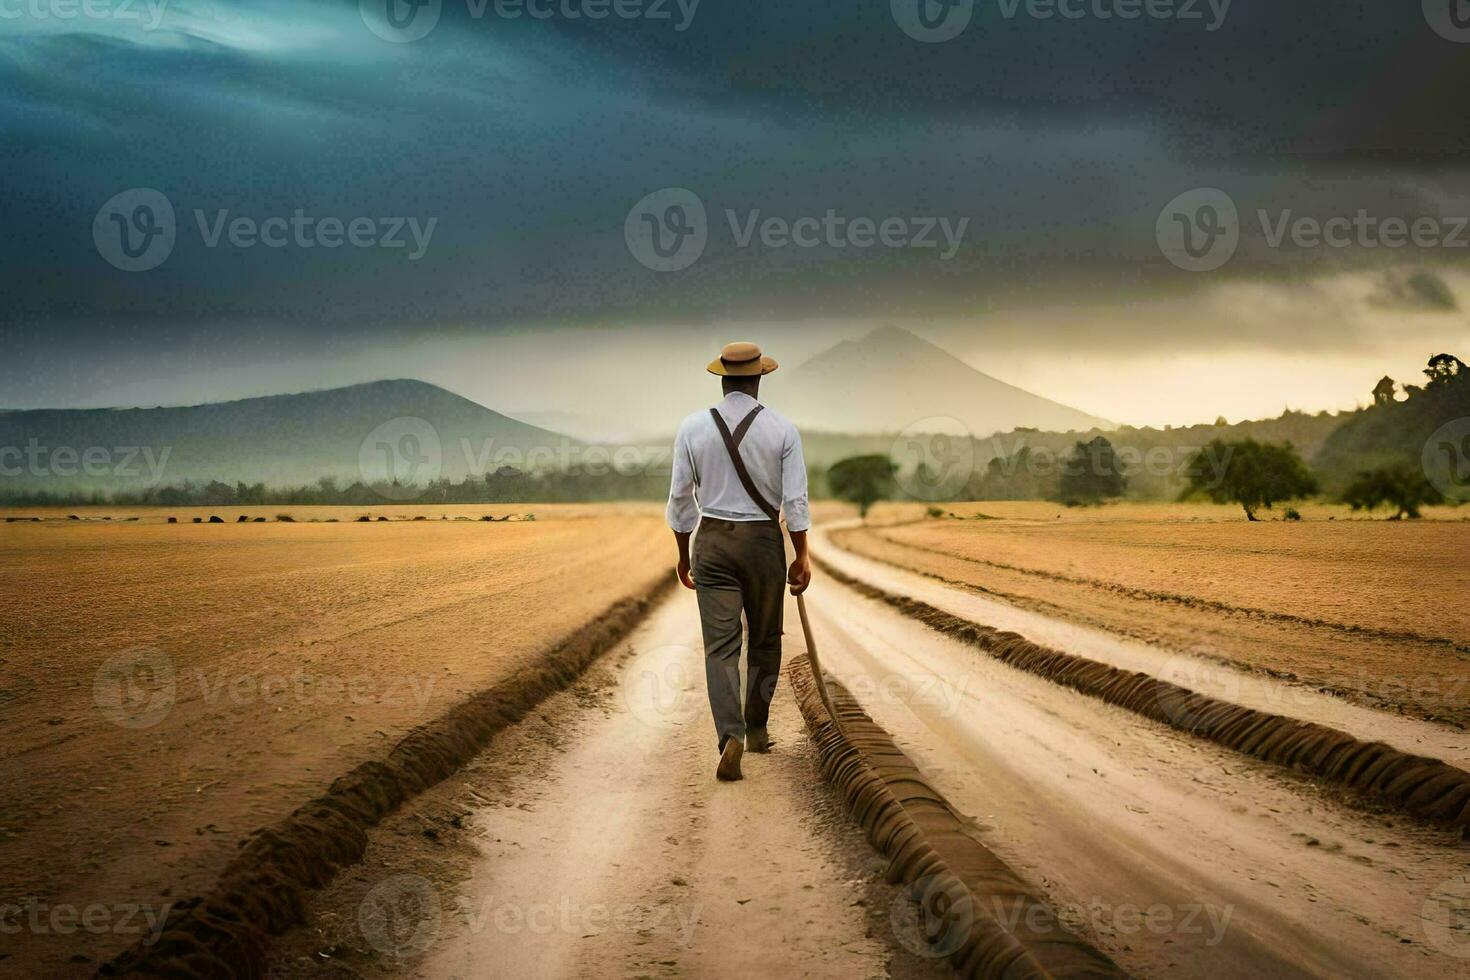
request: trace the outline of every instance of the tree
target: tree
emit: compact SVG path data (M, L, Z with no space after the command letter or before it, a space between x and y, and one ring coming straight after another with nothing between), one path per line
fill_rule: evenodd
M827 472L828 488L835 497L858 504L861 516L865 517L872 503L891 496L893 478L898 466L886 455L864 455L845 459L834 464Z
M205 487L203 493L203 503L212 504L228 504L235 501L235 488L218 480L212 480Z
M1123 465L1109 440L1102 436L1097 436L1088 442L1077 442L1072 453L1063 464L1058 487L1058 499L1070 506L1078 504L1096 504L1105 499L1121 497L1126 489L1127 483Z
M1468 376L1464 364L1456 356L1446 353L1439 353L1430 358L1424 373L1428 378L1428 387L1432 388L1463 380Z
M1427 479L1421 468L1401 462L1363 472L1343 491L1342 500L1355 510L1373 510L1384 504L1390 504L1396 509L1392 519L1406 518L1413 519L1420 518L1420 507L1443 502L1443 495Z
M1372 392L1374 405L1392 404L1395 400L1395 382L1391 377L1385 376L1377 383Z
M1186 472L1189 484L1180 499L1202 494L1217 503L1234 502L1240 504L1250 521L1257 521L1256 511L1261 508L1271 509L1275 503L1307 496L1317 491L1318 483L1290 443L1261 443L1250 439L1228 443L1217 438L1195 453L1187 463Z

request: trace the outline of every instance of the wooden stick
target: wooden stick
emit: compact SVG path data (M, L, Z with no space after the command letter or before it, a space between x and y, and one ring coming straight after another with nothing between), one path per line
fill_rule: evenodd
M796 598L801 623L809 659L809 665L816 683L819 695L834 724L841 732L842 726L832 702L826 686L804 599L804 594L799 594Z

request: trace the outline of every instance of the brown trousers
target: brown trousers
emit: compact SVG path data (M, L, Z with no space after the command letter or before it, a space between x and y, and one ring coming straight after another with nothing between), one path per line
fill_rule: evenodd
M736 522L704 517L693 540L692 562L705 651L708 694L721 751L728 737L743 738L747 728L765 728L781 665L781 639L784 608L785 552L781 526L775 521ZM748 635L747 672L743 710L740 684L741 620L743 614Z

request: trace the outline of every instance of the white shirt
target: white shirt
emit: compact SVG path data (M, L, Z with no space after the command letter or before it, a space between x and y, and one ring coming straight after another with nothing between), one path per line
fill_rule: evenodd
M701 514L730 521L761 521L770 519L745 491L714 421L707 410L690 415L680 424L675 441L670 492L666 514L668 525L676 532L693 532ZM789 531L806 531L810 526L807 477L799 433L790 421L767 407L759 413L739 445L739 451L754 483L767 501L782 508ZM743 392L732 392L716 408L732 432L759 402Z

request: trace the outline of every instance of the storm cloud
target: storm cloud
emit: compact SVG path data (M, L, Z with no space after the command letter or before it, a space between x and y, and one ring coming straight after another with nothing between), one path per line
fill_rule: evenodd
M1470 211L1461 95L1470 81L1470 58L1417 4L1294 5L1192 0L923 1L926 17L968 15L956 36L939 42L914 27L904 2L732 0L466 0L236 3L231 0L0 0L0 116L6 288L0 339L21 362L103 372L86 353L141 342L183 363L221 337L247 337L279 354L541 324L674 324L862 316L911 322L1071 304L1176 303L1235 282L1285 290L1364 269L1390 284L1359 302L1441 313L1455 308L1423 285L1461 268L1464 250L1273 245L1261 230L1281 215L1449 218ZM1219 188L1238 211L1240 234L1227 262L1202 274L1182 269L1160 251L1165 206L1196 188ZM628 243L634 203L671 187L690 192L705 212L699 259L672 272L650 267ZM1174 326L1166 340L1205 349L1221 341L1218 322ZM99 234L129 234L167 256L128 258L97 244ZM172 211L171 237L155 236L155 208L138 211L133 189L155 191ZM1115 339L1143 347L1158 340L1147 322ZM963 238L949 250L938 230L965 221ZM1179 220L1206 216L1186 196Z

